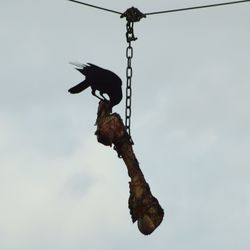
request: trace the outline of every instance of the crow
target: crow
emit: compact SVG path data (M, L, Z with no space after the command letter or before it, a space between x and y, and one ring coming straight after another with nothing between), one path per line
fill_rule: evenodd
M91 87L92 91L92 94L101 100L105 101L109 101L111 105L112 107L116 105L121 101L122 97L122 82L120 78L114 73L113 72L90 63L84 64L80 64L70 63L78 67L79 68L75 68L85 76L85 80L73 87L68 90L71 94L74 94L79 93L89 87ZM101 97L95 94L96 90L100 91L99 92ZM109 96L109 100L105 98L104 94L107 94Z

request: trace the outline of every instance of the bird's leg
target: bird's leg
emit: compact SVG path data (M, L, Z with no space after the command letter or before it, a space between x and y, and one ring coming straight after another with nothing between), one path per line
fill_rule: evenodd
M111 101L109 100L105 97L103 92L100 91L101 98L102 96L105 101Z
M95 92L96 91L92 89L92 93L91 91L92 95L94 95L95 96L102 101L105 101L105 99L103 99L96 94Z

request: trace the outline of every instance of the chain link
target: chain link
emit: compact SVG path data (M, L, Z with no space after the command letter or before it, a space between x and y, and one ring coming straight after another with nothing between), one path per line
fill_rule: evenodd
M132 144L134 144L132 139L131 136L130 128L131 122L131 114L132 94L132 90L131 86L132 80L133 71L132 67L133 49L131 45L131 42L137 40L137 39L134 34L134 22L139 22L141 18L145 18L147 16L140 11L136 8L132 7L128 9L121 15L121 18L126 17L127 22L126 27L126 37L128 45L127 49L126 50L127 66L126 71L127 82L126 89L126 98L125 119L125 124L127 132L130 137L130 140Z
M131 41L133 41L137 39L134 37L133 28L133 22L127 22L127 29L126 36L128 44L128 46L126 50L127 65L126 72L127 81L126 90L126 99L125 118L125 124L127 132L131 138L130 128L131 122L131 114L132 94L132 87L131 89L133 71L132 67L133 49L131 45ZM131 141L133 144L132 138Z

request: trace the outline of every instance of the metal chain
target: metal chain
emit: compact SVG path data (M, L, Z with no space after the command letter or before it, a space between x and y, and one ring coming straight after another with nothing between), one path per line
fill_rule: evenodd
M132 80L133 71L132 67L133 49L131 45L131 42L137 40L137 39L134 34L134 22L138 22L141 18L146 17L146 16L137 9L133 7L130 7L132 8L126 10L121 16L121 18L126 17L127 22L126 27L126 37L128 45L127 49L126 50L127 66L126 71L127 82L126 89L126 98L125 119L125 124L127 132L130 137L130 140L132 144L134 144L131 135L130 127L131 123L131 114L132 94L132 90L131 86Z
M127 29L126 36L128 44L128 46L126 50L127 65L126 72L127 81L126 88L126 99L125 118L125 125L128 133L131 139L130 127L131 123L131 114L132 94L132 90L131 86L132 80L133 71L132 67L133 49L131 45L131 41L133 41L137 39L134 37L133 26L133 22L127 22ZM131 141L133 144L132 138Z

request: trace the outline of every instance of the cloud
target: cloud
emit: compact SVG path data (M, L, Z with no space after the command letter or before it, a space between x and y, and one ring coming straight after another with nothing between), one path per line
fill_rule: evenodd
M248 250L249 206L249 101L249 34L248 29L249 17L247 5L172 15L148 17L135 25L135 32L138 39L133 45L134 51L133 65L132 137L135 142L134 149L153 194L158 198L166 213L163 224L149 237L142 236L131 222L127 205L129 180L125 166L113 150L97 143L94 135L97 106L97 101L89 91L73 97L66 90L83 78L69 65L68 61L92 62L112 70L122 77L124 89L126 84L125 78L126 60L125 19L72 4L46 1L35 3L31 1L19 2L15 1L2 4L0 19L2 35L1 46L0 139L0 195L1 199L0 226L0 250L61 249L126 249L131 248L156 249L235 249ZM138 8L148 11L180 7L185 3L168 2L167 6L163 1L154 6L149 2L138 1ZM109 2L109 7L122 11L130 5L129 1L120 3ZM124 103L114 109L123 116Z

